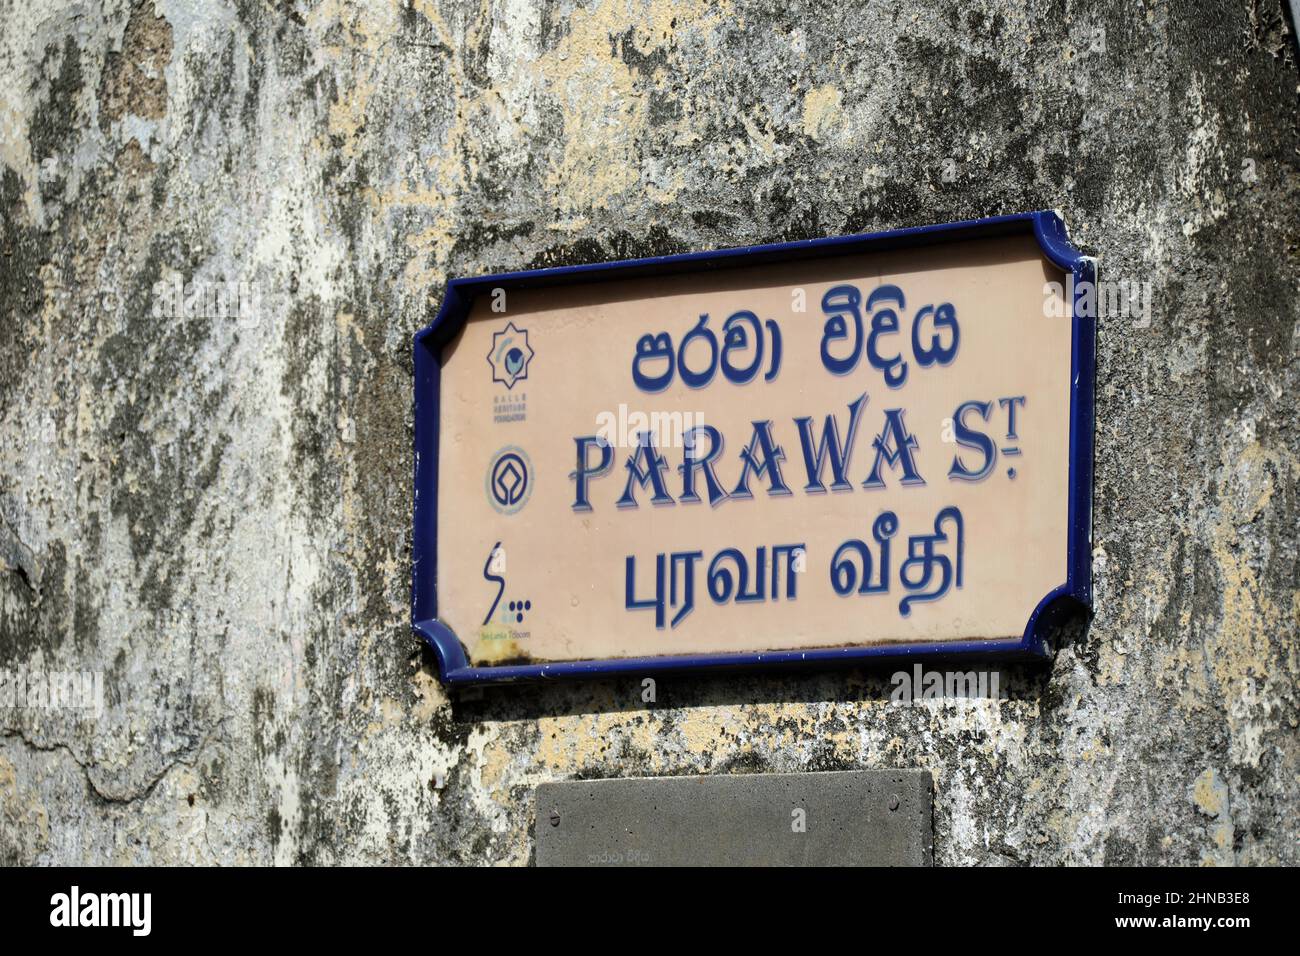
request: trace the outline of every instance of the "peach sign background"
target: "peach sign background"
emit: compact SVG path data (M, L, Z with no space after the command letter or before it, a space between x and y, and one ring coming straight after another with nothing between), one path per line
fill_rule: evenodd
M446 348L442 379L437 558L439 615L464 644L471 664L486 664L1019 638L1038 601L1067 579L1071 320L1048 317L1046 282L1064 283L1065 276L1026 235L778 265L510 292L504 313L493 312L491 296L480 296L464 328ZM576 436L593 436L623 405L626 413L676 412L699 417L726 438L713 468L725 490L734 489L756 420L770 419L789 495L769 496L767 477L750 476L752 498L680 504L682 447L663 447L665 484L675 504L652 506L650 488L635 488L637 508L617 508L635 447L615 447L609 472L589 482L590 511L575 511ZM653 394L637 389L631 374L638 339L667 331L676 348L705 312L721 346L724 319L742 308L779 324L783 355L776 379L766 382L772 343L754 380L736 385L719 372L705 388L688 388L677 375L667 389ZM907 591L898 575L911 537L934 534L938 512L953 505L962 513L962 586L899 613ZM795 574L796 598L788 599L783 572L776 600L714 602L706 573L717 552L737 548L749 563L752 590L757 548L766 548L766 578L781 545L803 545L803 570ZM795 417L811 416L818 441L829 414L846 435L851 401L866 393L846 472L853 489L811 495ZM863 540L881 570L872 524L887 509L897 516L887 593L837 595L831 584L831 557L847 538ZM863 358L849 374L833 375L822 365L823 293L845 282L859 287L863 301ZM656 555L695 551L693 610L670 627L684 599L684 567L679 564L678 600L658 628L654 609L626 608L626 560L635 557L635 599L654 597ZM892 282L906 295L898 333L880 338L880 353L908 360L903 387L891 389L865 356L871 319L864 302L873 289ZM952 302L960 328L960 347L950 364L921 367L912 354L910 327L920 305ZM883 467L884 489L863 489L889 409L898 409L917 446L913 455L924 485L902 485L900 468ZM988 420L969 412L964 420L991 438L999 451L990 475L977 483L948 478L955 455L974 470L985 456L952 441L953 412L967 400L994 403ZM529 495L516 513L506 513L490 498L489 469L507 447L518 448L529 465ZM506 389L485 359L508 322L528 335L527 377ZM503 399L523 407L523 421L496 421L493 408ZM1012 440L1001 398L1021 396ZM497 541L505 567L492 581L484 572ZM692 368L704 367L709 351L697 342L687 351ZM955 536L933 548L955 560ZM804 290L806 312L793 311L796 289ZM831 347L837 357L848 353L852 337ZM753 349L736 354L735 365L748 365Z

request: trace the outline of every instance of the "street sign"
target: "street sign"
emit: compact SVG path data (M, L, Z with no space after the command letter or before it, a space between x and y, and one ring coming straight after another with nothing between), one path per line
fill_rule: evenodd
M436 650L444 680L461 682L939 654L1044 655L1044 624L1060 612L1089 607L1093 351L1092 260L1073 250L1055 213L1034 213L887 233L453 280L435 322L416 336L413 626Z

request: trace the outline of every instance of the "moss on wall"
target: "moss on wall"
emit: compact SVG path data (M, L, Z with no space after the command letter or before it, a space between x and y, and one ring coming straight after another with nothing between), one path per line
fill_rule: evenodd
M935 776L936 860L947 863L1299 863L1300 377L1300 113L1295 45L1278 0L776 3L769 0L581 2L51 2L11 9L0 43L0 667L103 672L103 715L29 708L0 709L0 862L529 862L533 786L571 777L921 766ZM412 334L430 319L449 276L891 228L1054 207L1109 277L1153 284L1150 322L1106 315L1098 336L1094 620L1068 635L1051 667L1005 671L1006 699L891 707L887 672L845 671L745 678L664 677L650 706L636 681L525 688L450 700L408 628ZM205 307L160 316L157 283L242 283L261 297L251 315Z

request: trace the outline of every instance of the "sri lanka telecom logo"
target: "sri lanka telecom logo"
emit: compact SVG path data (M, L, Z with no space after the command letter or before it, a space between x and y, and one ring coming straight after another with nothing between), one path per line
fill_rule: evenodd
M526 330L519 330L510 322L503 331L494 334L492 347L487 359L493 370L493 381L505 385L509 391L517 381L526 380L529 364L535 355L528 342L528 334Z

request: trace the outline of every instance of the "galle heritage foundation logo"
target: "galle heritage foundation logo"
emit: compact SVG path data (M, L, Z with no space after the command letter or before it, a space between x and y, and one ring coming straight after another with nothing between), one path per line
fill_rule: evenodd
M527 331L518 329L510 321L505 329L493 335L493 343L487 359L493 370L493 382L504 384L509 391L516 382L527 379L528 367L535 353L529 345Z

